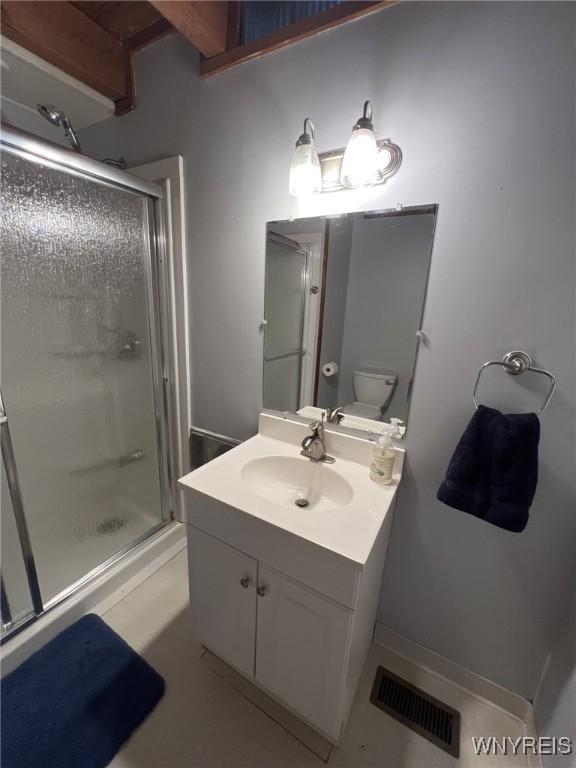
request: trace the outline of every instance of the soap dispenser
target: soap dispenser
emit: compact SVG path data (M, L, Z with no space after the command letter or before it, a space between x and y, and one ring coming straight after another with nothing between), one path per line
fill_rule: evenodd
M373 450L372 458L370 466L370 478L378 484L387 485L393 482L393 473L395 454L391 439L388 435L383 435L378 441Z

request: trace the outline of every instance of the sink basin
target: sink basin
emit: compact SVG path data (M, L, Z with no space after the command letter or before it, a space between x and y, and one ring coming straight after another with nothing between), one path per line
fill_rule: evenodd
M325 464L313 462L306 458L277 455L270 455L249 460L242 468L240 474L242 481L258 496L279 505L290 508L297 512L323 511L349 504L354 497L352 486L336 472Z
M184 521L222 539L243 528L247 540L239 541L238 548L249 546L256 534L247 532L253 524L267 543L261 558L277 558L290 550L291 537L277 547L275 536L279 530L356 564L365 564L392 508L398 482L401 475L404 451L399 449L395 471L395 483L385 486L372 482L369 477L369 466L374 444L368 439L325 428L325 444L327 453L336 459L334 464L316 463L300 455L302 439L310 433L308 424L281 415L264 413L260 417L258 434L192 472L178 481L187 493ZM326 594L332 594L329 577L323 588ZM259 522L264 522L267 526L259 528ZM315 556L322 558L319 548Z

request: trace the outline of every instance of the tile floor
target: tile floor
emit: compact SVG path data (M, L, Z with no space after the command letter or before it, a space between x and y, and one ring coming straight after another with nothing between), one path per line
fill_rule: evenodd
M165 678L167 686L165 697L111 763L110 768L320 768L327 764L202 659L204 651L196 638L187 602L187 564L184 550L102 616L105 621L148 660ZM422 670L380 646L373 645L341 746L326 750L330 768L480 768L529 765L527 758L518 756L476 757L472 752L471 736L530 736L520 721L483 701ZM385 666L459 710L462 716L461 757L456 760L379 710L368 701L377 664Z

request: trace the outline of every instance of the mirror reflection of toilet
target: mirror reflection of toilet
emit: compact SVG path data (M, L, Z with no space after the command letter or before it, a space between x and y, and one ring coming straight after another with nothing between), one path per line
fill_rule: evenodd
M343 413L369 419L380 420L390 402L397 383L397 377L394 373L383 371L359 371L353 371L353 389L356 400L343 408Z

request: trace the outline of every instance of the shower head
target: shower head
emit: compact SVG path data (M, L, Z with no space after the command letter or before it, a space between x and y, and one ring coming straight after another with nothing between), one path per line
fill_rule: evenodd
M51 105L45 104L39 104L37 108L39 113L48 120L56 126L60 126L62 124L62 120L63 114Z
M37 107L39 113L46 119L54 125L64 129L65 136L72 146L75 151L82 152L80 143L68 117L65 113L49 104L39 104Z

